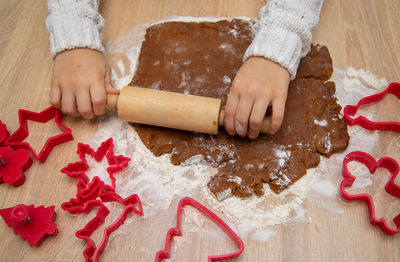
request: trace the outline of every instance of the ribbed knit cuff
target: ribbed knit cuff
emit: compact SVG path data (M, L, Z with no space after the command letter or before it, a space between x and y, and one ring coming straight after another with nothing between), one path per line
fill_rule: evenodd
M244 61L251 57L256 56L264 57L279 64L283 67L287 69L290 75L290 80L294 80L301 56L302 44L301 38L295 33L291 32L286 29L280 28L275 25L268 25L266 26L260 26L259 30L256 35L253 41L246 51L244 57Z
M105 51L101 43L102 39L102 35L100 35L99 30L95 23L91 19L79 17L74 18L73 27L70 23L71 19L66 13L61 15L52 15L47 18L46 23L47 29L49 33L50 43L50 52L53 59L58 53L59 53L65 50L77 48L88 48L102 52L104 55Z

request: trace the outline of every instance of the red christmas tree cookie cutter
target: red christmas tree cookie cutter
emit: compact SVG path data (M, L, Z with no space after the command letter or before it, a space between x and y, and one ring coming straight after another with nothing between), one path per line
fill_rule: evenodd
M1 209L0 214L8 226L13 228L16 235L20 234L23 240L27 240L31 247L36 246L40 246L48 235L57 235L58 233L57 226L54 222L56 218L56 214L54 210L55 206L51 206L47 208L43 206L35 207L32 205L28 206L24 205L18 205L11 208Z
M73 137L71 133L71 129L66 126L62 123L63 114L58 108L50 107L39 113L29 111L21 109L19 111L19 120L20 126L11 136L6 139L5 144L16 150L16 149L25 148L32 154L35 159L38 159L42 162L46 162L45 161L52 150L55 146L64 143L73 139ZM43 123L49 122L53 118L55 122L63 133L57 135L52 137L48 138L44 145L39 154L36 153L28 143L23 141L29 136L28 124L27 120Z
M32 160L29 155L28 151L24 149L19 149L13 152L11 148L5 146L0 148L0 184L7 183L11 184L16 187L21 186L25 180L25 176L24 172L32 165Z
M386 130L391 131L400 132L400 122L376 122L369 120L363 116L359 116L356 118L351 117L356 114L360 107L371 104L376 103L384 99L387 94L391 94L395 95L400 100L400 83L391 83L385 90L379 93L366 97L362 98L356 105L348 105L344 108L343 113L344 117L343 118L346 123L351 126L357 124L368 130Z
M342 171L343 179L340 185L340 194L343 199L347 201L362 201L366 203L369 213L370 223L374 225L378 225L384 233L391 235L391 234L400 233L400 212L393 220L397 228L397 230L389 226L384 218L377 218L375 214L375 209L372 197L368 194L363 193L361 194L349 194L344 188L352 186L356 178L352 175L347 166L350 161L357 161L366 165L372 175L378 167L382 167L388 170L391 174L391 178L385 186L385 191L390 194L400 199L400 188L394 181L399 171L399 165L394 159L387 157L382 158L377 161L370 155L364 152L356 151L350 153L344 158Z
M77 187L78 187L78 193L86 187L90 181L85 172L89 170L89 165L87 164L86 155L90 156L99 162L106 156L109 166L106 170L110 177L111 182L111 186L107 185L103 187L109 191L115 191L115 180L114 174L118 173L128 166L129 160L131 159L121 155L115 155L113 150L114 146L112 137L107 140L105 140L95 152L89 145L85 144L79 143L77 152L81 160L77 162L69 164L60 171L64 173L73 178L78 178L79 180Z
M182 236L181 227L181 218L184 206L189 205L195 208L211 220L225 232L233 241L237 246L238 250L232 253L221 255L217 255L209 256L208 259L209 262L215 261L219 261L236 257L242 253L244 249L244 243L230 227L220 218L200 203L189 197L186 197L181 199L178 205L177 216L177 226L168 230L164 250L160 250L156 255L155 261L160 262L166 259L170 258L171 242L175 236Z
M123 198L114 192L109 192L104 183L98 177L94 177L94 179L90 182L86 188L81 190L77 195L77 199L72 199L68 202L62 204L63 209L73 214L84 213L90 212L93 208L98 207L97 215L82 229L76 232L77 237L86 241L87 246L83 253L86 261L97 261L107 245L110 234L120 227L125 221L129 213L133 212L139 215L143 215L143 211L140 199L136 194L131 195L127 198ZM121 214L118 219L105 229L104 232L103 237L98 247L96 247L95 243L90 237L104 222L110 212L104 204L106 202L117 202L122 204L125 206Z

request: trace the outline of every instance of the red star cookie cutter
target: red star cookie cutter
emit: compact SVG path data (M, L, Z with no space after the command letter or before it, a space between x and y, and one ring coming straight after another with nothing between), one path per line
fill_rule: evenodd
M104 183L98 177L94 177L94 179L89 183L87 187L79 192L76 199L72 199L68 202L62 204L63 209L73 214L84 213L88 213L95 207L99 208L95 217L83 228L76 232L77 237L86 241L87 246L83 253L86 261L97 261L107 245L110 234L120 227L125 221L129 213L133 212L139 215L143 215L143 211L140 199L136 193L126 198L123 198L114 192L108 192ZM106 202L117 202L122 204L125 206L121 214L118 219L105 229L104 232L103 237L98 247L97 248L94 242L90 237L104 222L110 212L108 208L102 203Z
M182 236L181 227L181 218L184 206L189 205L197 209L198 210L211 220L225 232L234 242L237 246L238 250L232 253L221 255L208 256L208 262L219 261L236 257L242 253L244 249L244 243L230 227L220 218L200 203L189 197L186 197L181 199L178 205L177 218L177 226L168 230L165 245L165 249L159 251L156 255L155 261L160 262L166 259L170 258L171 242L175 236Z
M368 119L362 116L358 116L357 118L352 118L357 112L360 107L371 104L376 103L384 99L387 94L391 94L395 95L400 100L400 83L391 83L384 91L367 97L362 98L357 105L348 105L344 108L343 112L344 116L343 118L345 122L349 125L353 125L357 124L368 130L386 130L391 131L400 132L400 122L375 122Z
M27 240L30 244L31 247L36 246L40 246L48 235L57 235L58 233L57 226L54 222L56 218L56 214L54 210L55 206L51 206L47 208L43 206L35 207L33 205L27 206L22 204L11 208L1 209L0 214L9 227L13 227L15 235L20 234L23 240Z
M0 184L5 183L11 184L16 187L21 186L25 181L25 176L24 172L32 165L32 160L29 155L28 151L24 149L19 149L13 152L11 148L5 146L0 148Z
M52 150L54 146L64 143L73 139L73 137L71 133L71 129L66 126L62 123L63 114L58 108L50 107L39 113L25 110L21 109L19 111L19 120L20 126L11 136L6 139L5 144L16 150L16 149L25 148L32 154L35 159L38 159L42 162L46 162L45 161ZM38 155L36 153L28 143L23 140L28 137L29 133L28 126L28 120L43 123L49 122L53 118L55 122L63 133L57 135L52 137L48 138L45 144Z
M95 152L89 145L85 144L79 143L77 152L81 160L77 162L68 164L68 165L60 171L64 173L73 178L79 178L78 186L78 193L82 190L87 186L89 182L89 178L86 176L86 172L89 168L86 158L87 155L99 162L106 156L109 166L106 170L110 177L112 184L111 186L105 184L104 188L110 191L115 191L115 180L114 174L121 171L128 166L130 159L122 155L115 155L113 150L114 146L112 137L105 141L104 141Z
M3 144L6 139L9 135L9 133L5 124L0 121L0 146L3 146Z
M359 151L355 151L350 153L344 158L342 171L343 179L340 185L340 194L343 199L347 201L362 201L366 203L368 208L370 221L371 224L379 226L383 232L389 235L397 233L400 233L400 212L393 220L397 228L397 230L389 226L384 218L376 218L374 204L372 197L368 194L363 193L354 195L346 192L344 188L352 186L355 180L355 178L348 169L347 164L351 161L357 161L367 166L372 175L378 167L382 167L388 170L391 174L391 178L385 186L385 191L390 194L400 199L400 188L394 181L399 171L399 165L394 159L387 157L382 158L377 161L370 155L364 152Z

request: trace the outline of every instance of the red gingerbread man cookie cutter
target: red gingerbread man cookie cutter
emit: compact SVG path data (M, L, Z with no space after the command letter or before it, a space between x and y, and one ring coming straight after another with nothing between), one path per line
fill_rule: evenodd
M400 122L391 121L387 122L376 122L369 120L363 116L359 116L353 119L353 117L361 107L367 105L376 103L384 99L387 94L391 94L395 95L400 100L400 83L391 83L385 90L379 93L366 97L362 98L356 105L348 105L344 108L343 113L344 117L343 118L346 123L351 126L357 124L368 130L386 130L391 131L400 132Z
M388 170L392 176L391 178L385 186L385 191L390 194L400 199L400 188L394 181L399 171L399 165L394 159L387 157L382 158L377 161L370 155L364 152L356 151L350 153L344 158L342 171L343 179L340 185L340 194L343 199L347 201L363 201L367 205L371 224L379 226L384 233L391 235L391 234L400 233L400 212L393 220L397 228L397 230L389 226L384 218L377 218L375 214L375 209L372 197L368 194L363 193L361 194L351 194L345 191L345 187L351 187L356 178L352 175L347 166L350 161L357 161L366 165L372 175L378 167L382 167Z

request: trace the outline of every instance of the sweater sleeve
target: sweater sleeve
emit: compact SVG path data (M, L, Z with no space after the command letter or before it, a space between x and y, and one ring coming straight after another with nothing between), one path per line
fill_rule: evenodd
M318 23L323 0L269 0L265 6L263 6L259 13L259 19L257 25L257 32L253 41L247 50L244 56L244 61L253 56L261 56L279 64L288 70L291 80L295 78L297 69L300 59L309 52L312 39L312 33L315 29Z
M50 42L50 51L53 58L62 51L79 47L97 50L103 53L105 52L102 42L104 27L104 19L98 12L98 1L94 0L47 0L47 3L49 14L46 20L46 27L49 34Z

